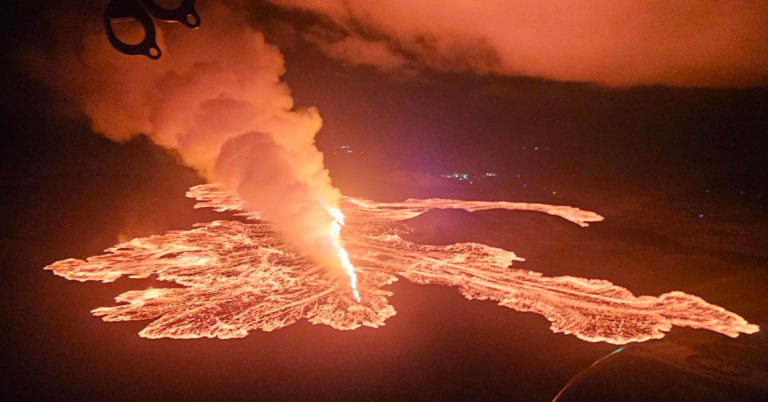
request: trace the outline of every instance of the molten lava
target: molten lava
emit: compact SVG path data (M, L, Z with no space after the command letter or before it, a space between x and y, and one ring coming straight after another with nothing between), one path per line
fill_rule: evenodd
M350 284L352 291L354 297L358 303L361 303L361 299L357 287L357 278L354 267L350 261L349 256L342 244L341 237L341 231L344 224L344 216L340 209L334 208L328 208L329 213L333 216L334 220L331 225L330 233L334 248L337 250L337 254L341 263L350 279Z
M551 322L551 331L574 335L586 341L623 344L661 338L674 326L706 329L732 337L757 332L759 328L737 315L696 296L677 291L658 296L636 296L624 288L607 281L572 277L547 277L535 272L509 268L514 261L523 261L512 252L475 243L429 246L408 242L398 235L412 230L401 221L434 209L461 209L469 211L496 209L537 211L560 217L583 227L603 219L599 214L567 206L501 202L476 202L436 199L383 203L357 198L344 198L340 211L330 211L335 219L331 229L338 254L349 280L340 280L337 272L317 266L288 248L259 214L240 212L248 221L219 221L196 225L196 229L131 240L108 249L108 253L83 260L67 259L45 268L70 280L111 282L121 277L144 278L154 275L160 280L177 283L184 287L129 291L117 297L118 306L97 308L92 312L106 321L151 321L139 334L148 338L240 338L255 330L271 331L292 324L301 319L339 329L382 326L396 312L387 300L391 293L381 289L401 277L414 283L456 286L467 299L492 300L514 310L541 314ZM214 184L193 187L187 195L198 200L196 208L213 208L217 211L241 211L241 202ZM353 267L350 256L357 262Z

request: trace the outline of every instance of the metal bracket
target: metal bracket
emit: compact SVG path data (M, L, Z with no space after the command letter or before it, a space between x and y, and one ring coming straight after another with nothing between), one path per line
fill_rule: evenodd
M108 38L112 46L120 52L129 55L143 55L155 60L161 57L162 53L156 41L156 29L152 17L169 22L180 22L189 28L194 29L200 26L200 18L195 8L195 0L183 0L179 7L175 9L166 9L160 6L152 0L111 0L107 7L104 17L104 23ZM132 45L124 42L117 38L112 25L112 21L125 21L134 20L140 23L144 30L144 38L140 43Z
M154 17L161 20L171 22L179 22L191 29L199 28L200 24L200 19L195 8L195 0L182 0L182 3L175 9L170 10L162 7L157 4L152 0L142 0L143 3L148 12Z

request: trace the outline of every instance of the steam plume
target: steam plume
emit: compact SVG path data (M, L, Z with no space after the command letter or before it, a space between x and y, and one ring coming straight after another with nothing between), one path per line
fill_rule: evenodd
M200 30L192 32L178 25L162 25L159 39L165 55L158 61L121 55L111 48L97 19L90 21L88 33L69 42L64 41L56 52L30 51L23 56L23 64L30 73L79 105L89 118L94 130L120 142L138 134L146 134L157 144L176 151L183 161L208 179L221 182L243 200L247 209L261 211L299 252L326 263L340 265L328 233L334 220L327 209L339 207L340 194L332 185L321 154L314 145L314 139L322 124L316 109L296 110L288 88L280 79L285 70L283 57L275 46L265 43L263 35L249 27L237 0L224 4L211 2L200 10L206 23ZM70 17L62 27L61 38L71 37L73 33L82 31Z

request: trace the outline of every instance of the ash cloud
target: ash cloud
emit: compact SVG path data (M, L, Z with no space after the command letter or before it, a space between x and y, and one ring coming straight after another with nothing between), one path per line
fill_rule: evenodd
M539 0L413 0L409 1L341 0L269 0L275 4L292 9L309 10L322 16L330 23L306 33L306 37L329 56L353 65L371 65L386 71L424 69L439 71L536 77L560 81L587 82L616 87L659 85L686 87L746 87L768 84L768 2L761 0L702 1L698 0L654 1L640 0Z
M159 145L175 151L184 163L196 169L208 180L221 182L242 199L248 209L262 212L299 252L330 265L339 265L328 236L332 218L326 208L339 206L340 193L334 188L314 140L323 123L315 108L296 110L288 86L280 80L285 71L284 60L278 48L266 42L263 35L252 28L246 20L242 1L207 2L198 10L205 23L199 30L191 31L180 25L158 23L159 43L165 54L157 61L120 54L110 46L96 13L73 12L69 9L57 10L58 37L55 49L29 46L19 57L23 70L57 91L70 104L76 104L90 120L93 130L117 141L123 141L140 134L146 135Z

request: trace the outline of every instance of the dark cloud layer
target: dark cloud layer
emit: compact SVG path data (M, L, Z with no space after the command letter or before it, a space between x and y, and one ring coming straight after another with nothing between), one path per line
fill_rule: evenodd
M364 0L269 0L287 8L312 11L328 19L335 28L317 28L304 35L329 56L354 65L369 65L385 70L429 69L438 71L537 77L562 81L591 82L611 86L665 85L687 87L744 87L764 85L768 80L768 2L761 0L702 1L698 0L654 1L640 0L589 0L581 1L559 0L414 0L405 2Z

